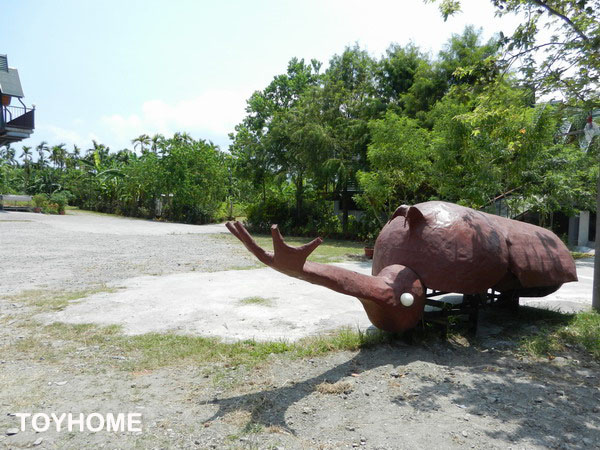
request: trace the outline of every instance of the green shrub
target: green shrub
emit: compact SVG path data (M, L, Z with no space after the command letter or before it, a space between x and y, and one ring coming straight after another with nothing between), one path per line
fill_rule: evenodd
M381 223L370 211L366 211L359 220L349 224L349 231L357 236L361 241L370 246L374 245L376 239L382 227Z
M60 212L59 206L55 203L51 203L49 202L43 207L42 211L46 214L59 214Z
M305 200L299 214L296 208L294 197L286 197L282 195L267 198L265 202L260 202L249 205L246 210L246 225L251 232L262 233L269 233L271 225L277 224L283 234L301 236L336 236L340 234L341 228L340 219L333 213L333 203L320 199L309 199Z
M46 194L44 194L40 193L33 196L32 199L35 206L35 207L42 208L47 204L48 198Z
M272 224L278 224L280 229L285 233L292 224L290 206L284 198L270 197L264 202L260 202L248 205L246 212L246 225L251 232L268 233Z
M69 196L67 192L54 192L50 197L50 202L56 205L56 209L59 214L63 214L65 212L65 208L68 204L68 202Z

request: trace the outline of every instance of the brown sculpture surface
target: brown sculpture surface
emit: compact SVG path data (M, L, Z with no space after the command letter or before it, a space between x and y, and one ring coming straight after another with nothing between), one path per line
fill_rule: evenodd
M376 241L371 276L333 266L306 261L307 256L323 241L320 237L303 246L295 248L286 245L276 225L272 226L274 253L268 252L257 245L240 222L227 223L227 228L263 263L285 274L356 297L361 301L371 322L380 329L396 332L414 328L423 315L427 289L468 294L482 294L489 289L517 296L544 296L558 289L563 283L577 280L574 262L567 248L555 234L541 227L485 213L450 203L434 201L410 206L401 205L381 231Z

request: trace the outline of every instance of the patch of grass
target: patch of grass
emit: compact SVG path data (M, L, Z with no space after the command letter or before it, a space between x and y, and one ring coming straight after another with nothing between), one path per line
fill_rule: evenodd
M328 335L306 338L296 342L277 341L271 342L260 342L249 340L231 343L226 343L217 338L155 333L131 336L123 335L120 326L101 326L90 324L78 324L54 323L46 326L30 321L25 326L33 331L32 335L13 344L13 348L21 352L29 352L33 356L47 355L49 359L59 359L67 353L82 345L86 347L97 346L94 357L99 363L113 365L122 369L132 371L149 370L186 362L209 363L222 363L232 366L244 365L250 367L255 367L274 355L279 355L290 358L301 358L318 356L331 352L346 350L352 351L394 341L394 335L382 332L366 333L349 329L341 329ZM44 348L41 343L48 342L52 340L58 340L66 344L50 355L52 349ZM76 352L72 352L71 357L77 357Z
M222 422L239 427L243 427L251 421L251 413L248 411L239 409L227 412L222 418Z
M105 344L109 342L114 338L121 338L122 327L118 325L101 326L93 324L69 324L58 322L43 327L44 329L51 337L66 340L77 341L85 344L89 346Z
M264 268L265 266L257 260L256 260L246 265L236 265L228 267L221 267L211 268L207 270L202 270L203 273L214 272L220 272L225 270L234 271L251 270L259 268ZM192 271L195 271L195 268L192 268Z
M248 422L245 426L242 433L246 434L257 433L261 433L265 427L261 424L256 422Z
M0 317L0 324L10 324L17 321L18 317L17 315L11 314L5 314L1 316Z
M565 351L567 347L571 347L588 352L596 359L600 361L600 314L596 312L582 312L574 314L564 314L551 311L537 310L532 313L533 308L521 308L525 314L520 314L520 321L527 320L529 315L529 325L533 324L536 329L531 334L524 336L521 340L521 349L529 354L537 356L554 356L558 353Z
M334 351L355 351L364 348L368 348L383 344L391 344L399 336L379 330L371 332L364 332L360 330L354 330L350 328L342 328L331 334L305 338L297 342L293 351L298 357L309 357L322 355Z
M593 257L594 255L590 253L586 253L574 251L570 251L571 255L575 260L580 259Z
M252 414L250 411L236 410L227 414L223 418L223 422L233 425L239 428L239 432L227 436L226 439L231 441L235 441L246 435L265 431L265 426L252 420Z
M258 305L262 306L271 307L274 305L273 299L269 298L266 298L258 296L250 296L252 297L247 297L240 300L239 299L239 304L244 305Z
M352 392L353 388L352 384L347 381L340 381L333 383L325 382L321 383L316 386L316 391L322 394L348 394Z
M108 288L104 285L99 287L80 291L65 292L61 292L42 290L28 290L16 295L8 296L4 298L11 302L22 303L36 308L37 312L42 312L59 311L63 310L72 302L100 292L115 292L116 288Z
M341 262L362 257L364 253L364 244L360 242L330 239L324 239L324 241L308 258L309 261L324 263ZM272 239L270 235L252 235L256 242L267 251L273 251ZM312 238L289 237L285 237L285 242L292 246L299 246L310 242ZM220 235L219 238L229 240L232 242L236 242L242 245L234 236L224 235Z

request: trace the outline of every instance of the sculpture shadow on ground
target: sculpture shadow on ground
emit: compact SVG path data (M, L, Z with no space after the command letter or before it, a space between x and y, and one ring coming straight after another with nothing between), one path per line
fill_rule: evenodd
M522 361L511 351L494 349L494 345L507 348L519 340L519 332L512 329L510 342L497 337L477 339L477 344L469 347L457 347L443 341L422 342L409 346L400 342L360 350L346 361L312 376L291 381L282 386L225 398L197 399L200 403L217 406L217 410L206 422L215 420L235 411L247 411L250 415L250 423L278 427L292 434L296 434L293 426L286 421L287 410L314 393L318 385L325 382L334 383L358 375L366 375L381 368L399 370L417 361L434 364L451 373L456 374L456 381L412 373L417 378L411 395L390 395L383 398L382 410L391 403L410 411L428 413L447 408L450 402L468 414L488 417L496 423L509 425L483 431L491 438L502 440L508 444L524 440L545 447L552 447L568 440L571 448L585 447L590 442L600 442L599 424L591 410L590 402L598 402L597 379L584 377L576 368L562 368L548 362L530 360ZM522 328L536 327L535 322ZM589 402L577 402L586 397ZM360 394L352 391L349 396ZM344 401L339 399L341 409Z

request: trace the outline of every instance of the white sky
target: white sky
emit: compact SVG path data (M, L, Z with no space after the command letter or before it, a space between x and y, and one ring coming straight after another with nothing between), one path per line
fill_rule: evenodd
M463 13L443 22L436 5L426 5L420 0L320 0L211 1L193 0L104 0L100 1L64 0L45 1L25 0L4 0L2 7L3 25L0 29L0 52L8 55L9 65L19 70L27 104L36 104L36 130L33 137L16 145L36 146L42 139L53 145L65 142L70 150L73 143L87 150L93 138L115 150L132 147L130 140L143 133L172 135L175 131L186 131L196 138L208 139L226 149L229 144L228 135L244 116L245 102L252 92L266 87L273 77L284 72L291 57L318 59L324 63L355 42L378 58L391 43L407 44L411 41L424 50L436 54L453 33L461 33L468 23L482 28L485 40L501 30L508 34L518 22L515 18L495 19L490 0L463 0Z

